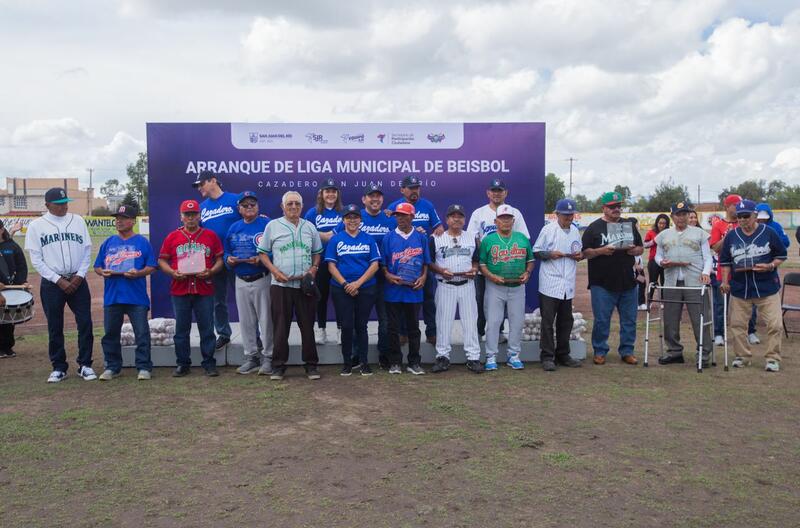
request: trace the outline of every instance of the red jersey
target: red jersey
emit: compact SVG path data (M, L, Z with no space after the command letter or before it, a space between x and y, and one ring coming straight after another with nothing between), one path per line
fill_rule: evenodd
M645 234L644 242L648 242L652 241L653 245L649 247L649 254L648 259L654 261L655 261L655 257L657 250L657 246L655 242L655 239L658 234L652 229L647 231L646 236Z
M709 246L713 246L718 242L724 239L727 233L731 230L737 227L738 223L737 221L729 221L725 219L720 219L713 223L709 240ZM717 279L721 281L721 268L718 261L717 264Z
M159 258L166 260L173 270L177 270L179 260L193 254L200 252L205 255L205 264L207 269L211 269L217 257L221 258L223 254L223 247L218 237L213 231L203 228L190 234L182 227L166 235L159 254ZM203 280L194 277L183 280L172 280L169 293L174 296L179 296L195 294L202 295L213 295L214 287L211 278Z

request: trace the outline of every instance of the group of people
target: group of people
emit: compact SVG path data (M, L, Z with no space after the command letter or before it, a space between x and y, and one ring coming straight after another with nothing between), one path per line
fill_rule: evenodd
M632 269L645 247L636 225L621 217L622 197L613 191L602 195L603 215L581 234L574 222L576 203L567 197L556 204L556 221L546 224L532 243L520 211L506 203L508 191L502 179L491 179L486 192L488 203L469 214L461 204L448 205L443 223L431 202L421 197L420 179L410 175L401 180L402 197L385 207L383 189L376 184L366 188L359 204L343 205L340 189L332 179L321 184L315 205L303 213L303 197L294 190L281 197L282 217L270 219L260 212L257 194L225 192L216 173L202 172L193 184L204 200L185 199L179 206L181 226L167 235L157 254L146 238L134 232L138 208L122 204L114 214L117 233L102 244L92 267L104 280L104 335L102 339L105 367L98 379L111 380L122 373L120 336L124 315L128 316L135 334L137 379L150 379L152 370L146 277L158 269L168 276L175 321L175 378L190 374L190 328L194 316L200 336L201 365L208 376L219 376L214 353L231 342L227 285L233 285L246 361L236 370L241 374L258 373L280 381L286 374L291 322L296 320L301 336L302 361L308 379L319 379L317 344L326 342L327 298L332 297L342 353L342 375L369 375L367 323L373 307L377 313L379 365L393 375L403 372L402 344L408 343L406 371L421 376L419 312L422 307L427 340L437 349L432 372L444 372L450 368L451 330L459 312L468 370L477 373L496 370L504 320L508 318L506 366L516 370L525 368L520 358L526 287L538 259L542 368L547 371L582 365L569 356L577 262L587 258L594 324L592 339L595 365L605 364L612 313L616 307L620 317L620 356L625 363L636 364L637 281ZM69 213L66 191L56 187L46 192L47 213L30 223L25 241L34 267L40 274L42 305L48 324L50 360L54 368L47 382L59 382L68 375L63 332L64 306L70 306L78 325L78 375L87 381L98 378L92 367L91 297L85 278L91 263L91 240L82 217ZM775 270L786 257L786 249L773 229L755 225L755 203L742 199L735 204L737 227L726 234L720 245L720 292L733 295L731 326L738 367L751 359L747 339L736 338L744 306L757 305L770 322L776 309L772 296L781 285ZM664 284L675 286L708 284L711 265L709 235L688 223L689 209L680 202L672 207L673 228L662 229L655 238L657 264L664 269ZM701 330L694 320L700 311L694 290L663 291L663 298L673 301L665 319L669 348L661 363L683 362L679 333L681 303L687 303L697 339ZM779 362L780 336L769 322L768 366ZM482 338L485 342L485 362L480 362Z

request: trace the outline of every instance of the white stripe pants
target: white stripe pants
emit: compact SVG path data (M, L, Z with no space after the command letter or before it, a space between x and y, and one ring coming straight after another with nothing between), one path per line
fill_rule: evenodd
M507 354L508 358L518 357L521 350L522 333L523 329L525 308L525 285L512 287L495 284L487 279L484 301L484 310L487 322L486 333L486 355L487 361L495 359L497 353L500 330L504 318L506 307L508 312L509 326L508 345Z
M235 298L239 317L241 334L245 358L258 360L257 337L257 327L264 347L262 354L263 358L271 360L273 348L273 326L270 308L270 293L271 277L267 276L252 282L247 282L237 277L235 281Z
M435 293L436 315L436 356L450 359L451 343L451 333L456 315L456 309L458 309L463 333L464 349L467 360L480 360L480 346L476 323L478 313L474 281L470 280L465 284L461 285L455 285L439 282Z

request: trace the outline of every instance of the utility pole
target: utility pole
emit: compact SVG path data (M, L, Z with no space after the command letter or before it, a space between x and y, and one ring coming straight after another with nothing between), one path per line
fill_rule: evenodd
M92 193L93 190L92 185L93 174L94 168L87 168L89 175L89 186L87 190L87 209L86 216L89 216L91 213L92 207L91 209Z
M573 162L577 161L579 161L575 158L570 157L564 161L569 161L570 165L569 176L569 189L568 196L572 197L573 177Z

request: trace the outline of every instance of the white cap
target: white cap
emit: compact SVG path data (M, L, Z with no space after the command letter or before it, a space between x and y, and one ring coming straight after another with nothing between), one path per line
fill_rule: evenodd
M769 213L765 210L761 210L758 212L757 219L769 219Z
M497 209L496 212L496 216L509 215L514 216L514 212L513 208L509 205L505 204L501 204Z

